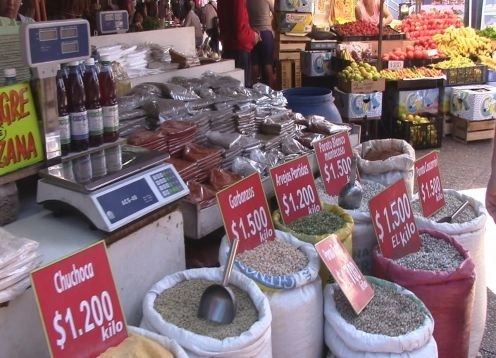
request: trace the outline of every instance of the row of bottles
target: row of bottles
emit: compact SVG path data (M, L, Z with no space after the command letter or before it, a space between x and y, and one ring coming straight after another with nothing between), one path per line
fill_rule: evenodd
M67 63L67 72L65 68L59 69L56 78L59 121L62 155L66 155L70 152L78 152L86 150L90 147L96 147L106 142L115 142L119 137L119 121L116 89L110 59L106 56L102 56L100 70L96 65L93 58L87 59L84 63L84 72L78 61Z

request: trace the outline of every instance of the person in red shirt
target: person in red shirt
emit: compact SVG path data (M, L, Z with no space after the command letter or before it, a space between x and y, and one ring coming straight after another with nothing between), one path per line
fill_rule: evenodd
M222 58L235 60L235 67L244 69L245 87L252 87L251 60L251 52L254 46L260 41L260 34L250 26L246 2L246 0L218 0L217 5L217 10L219 19L220 39L222 46Z

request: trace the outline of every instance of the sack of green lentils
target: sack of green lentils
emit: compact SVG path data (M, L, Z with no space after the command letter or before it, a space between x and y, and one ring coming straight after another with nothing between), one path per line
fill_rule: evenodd
M414 184L414 175L415 151L409 143L401 139L377 139L367 141L360 144L354 149L358 157L358 166L360 178L378 182L387 187L402 178L406 182L408 196L411 198L413 194Z
M394 282L411 291L424 303L431 313L435 321L435 325L433 335L437 343L440 357L461 358L468 358L469 342L474 294L475 271L473 262L467 251L455 240L444 233L432 230L420 230L421 245L420 250L395 260L387 258L381 255L378 249L374 250L374 266L373 271L375 276Z
M363 274L368 275L372 273L372 252L377 243L377 241L370 214L368 203L370 199L385 189L385 186L380 183L365 179L360 179L359 181L362 187L363 193L361 204L359 208L350 210L346 209L346 212L352 216L354 224L352 230L352 258L360 269ZM331 205L338 205L338 197L328 195L325 190L324 184L321 177L315 180L318 193L321 202Z
M268 298L272 314L272 352L274 357L295 357L320 358L323 354L323 306L322 285L319 274L320 259L313 245L306 243L295 238L291 234L276 230L276 240L268 241L251 250L238 254L233 267L238 270L258 284ZM229 252L229 245L227 236L223 236L219 251L219 262L225 266Z
M271 334L271 325L272 317L268 300L256 283L237 271L232 272L229 285L236 297L237 303L237 310L236 315L232 323L224 325L219 325L197 317L201 295L208 286L222 281L223 272L222 268L202 268L181 271L167 276L155 284L146 294L143 301L143 316L140 327L173 339L185 350L189 357L223 357L227 358L238 357L242 358L255 357L268 358L272 357Z
M475 292L472 316L472 325L470 337L469 357L475 357L479 350L484 333L486 323L487 303L487 284L485 264L485 238L487 215L484 204L470 196L464 194L452 189L444 189L443 192L446 205L438 212L429 218L425 218L422 214L420 203L417 194L412 201L412 209L414 212L417 225L419 229L430 229L446 233L462 245L464 249L468 250L475 265L476 276L475 285ZM452 214L465 200L469 201L469 206L465 208L459 216L455 218L454 223L436 223L441 217Z
M374 297L359 315L357 315L337 284L328 284L324 290L324 305L325 325L324 330L325 342L330 351L328 357L349 358L384 358L403 357L416 358L437 357L437 345L432 335L434 327L434 320L425 305L410 291L396 284L366 275L367 280L372 286L374 290Z

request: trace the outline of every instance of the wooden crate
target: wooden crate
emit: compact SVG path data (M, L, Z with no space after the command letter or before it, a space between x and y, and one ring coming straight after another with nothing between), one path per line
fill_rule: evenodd
M285 59L277 61L277 87L276 89L280 90L297 87L301 87L301 73L300 58L296 59Z
M456 117L452 117L452 132L453 138L466 143L473 141L488 139L494 138L494 133L496 121L495 119L481 120L467 120L462 118Z

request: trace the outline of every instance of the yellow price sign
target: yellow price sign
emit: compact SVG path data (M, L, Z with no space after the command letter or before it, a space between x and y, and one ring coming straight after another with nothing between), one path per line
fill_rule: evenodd
M28 166L44 160L44 152L32 94L30 86L28 82L23 82L8 86L0 87L0 176Z

